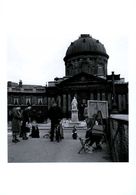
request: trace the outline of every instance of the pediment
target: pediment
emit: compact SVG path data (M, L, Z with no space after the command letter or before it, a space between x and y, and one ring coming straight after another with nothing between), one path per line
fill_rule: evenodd
M106 79L101 78L97 76L92 75L82 72L83 73L78 73L80 74L75 75L72 77L70 77L64 80L57 84L61 86L62 86L78 84L85 84L89 83L87 84L96 83L105 83L106 81Z

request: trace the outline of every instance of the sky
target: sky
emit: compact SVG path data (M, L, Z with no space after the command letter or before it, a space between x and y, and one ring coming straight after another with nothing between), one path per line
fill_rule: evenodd
M56 0L45 1L41 0L36 1L26 0L21 1L13 0L8 2L6 6L5 17L7 25L6 27L7 39L7 81L19 82L20 79L25 84L36 84L45 85L47 81L52 81L56 77L61 77L65 76L65 65L63 59L70 44L72 42L79 38L80 34L89 34L94 38L99 40L105 47L108 55L110 56L108 62L108 75L113 71L117 74L121 74L121 78L125 78L125 82L129 80L128 75L128 54L129 34L127 25L128 21L127 11L129 6L128 1L110 1L106 0L102 1L95 0L95 1L84 0L83 2L80 0Z

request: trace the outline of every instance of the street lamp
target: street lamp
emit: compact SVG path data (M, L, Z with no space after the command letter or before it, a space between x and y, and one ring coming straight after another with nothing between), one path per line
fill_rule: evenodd
M115 86L115 79L114 70L112 73L112 113L114 114L118 113L116 99Z

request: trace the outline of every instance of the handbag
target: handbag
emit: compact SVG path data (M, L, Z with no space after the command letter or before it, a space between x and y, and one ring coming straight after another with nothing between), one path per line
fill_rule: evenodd
M94 125L92 129L92 134L95 135L103 135L104 134L103 130L104 132L104 126L102 125Z

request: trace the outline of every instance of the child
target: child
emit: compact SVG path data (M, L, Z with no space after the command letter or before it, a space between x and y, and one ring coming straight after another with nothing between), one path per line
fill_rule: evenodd
M73 139L77 139L77 130L75 125L73 128L72 135Z
M32 138L39 138L40 137L39 134L39 130L38 125L35 124L37 123L33 123L32 126L32 131L30 135Z

